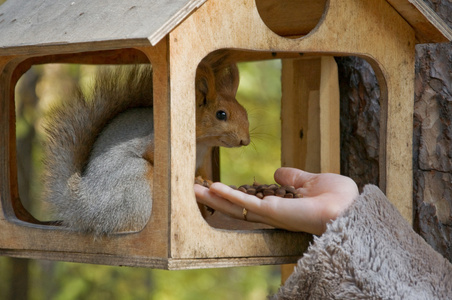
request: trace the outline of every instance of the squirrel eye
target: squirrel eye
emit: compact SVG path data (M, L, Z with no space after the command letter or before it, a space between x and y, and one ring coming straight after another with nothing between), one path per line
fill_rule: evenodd
M216 117L218 120L225 121L227 120L227 115L225 111L221 110L220 110L216 112Z

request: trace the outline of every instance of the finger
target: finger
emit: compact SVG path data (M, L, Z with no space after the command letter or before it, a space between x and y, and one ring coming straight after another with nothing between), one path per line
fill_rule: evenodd
M233 203L230 202L209 190L209 188L204 187L198 184L194 184L195 197L196 196L198 202L213 208L216 209L223 211L226 213L233 213L235 208L233 204Z
M240 205L235 204L227 199L226 198L230 198L228 193L223 195L225 195L225 199L211 190L200 185L195 184L194 189L197 200L200 203L207 205L212 208L230 216L237 219L241 220L245 219L245 214L246 216L246 220L252 222L263 222L262 217L258 215L253 212L248 208L247 209L246 204ZM246 214L245 212L243 208L246 208ZM234 191L233 189L230 190Z
M283 167L276 170L274 176L275 181L281 185L291 185L297 188L301 187L319 174L310 173L299 169L293 168Z
M211 191L221 197L226 199L231 202L241 207L244 207L250 210L256 210L261 204L262 200L255 196L244 193L238 190L233 189L228 186L218 182L211 184L210 189Z
M211 191L226 199L241 209L240 212L243 212L243 208L246 208L248 212L247 217L248 221L263 223L284 229L285 227L278 226L282 224L277 220L284 218L279 210L280 206L284 207L284 212L291 209L287 199L275 196L268 196L263 199L260 199L255 196L247 194L237 190L235 190L221 183L215 183L210 186Z
M275 227L293 231L303 231L316 234L321 231L317 229L321 226L319 219L319 205L315 198L283 198L275 196L266 196L262 201L262 205L256 212L265 223Z
M210 198L209 189L201 185L197 184L195 184L194 187L195 196L197 201L198 202L202 204L207 205L211 204Z
M247 221L254 222L264 223L279 228L295 231L303 231L318 234L322 232L319 228L324 229L321 224L317 202L314 198L291 199L287 199L275 196L268 196L263 199L237 191L220 183L215 183L211 185L210 190L201 186L195 186L195 192L199 201L216 209L236 219L244 219L243 207L247 208Z
M228 186L218 182L217 182L210 185L210 190L221 198L225 198L228 202L232 203L237 207L238 213L234 214L231 214L231 216L244 219L243 212L243 208L246 208L247 212L247 216L246 220L252 222L265 223L271 225L268 221L268 205L261 199L253 195L250 195L237 190L232 189Z

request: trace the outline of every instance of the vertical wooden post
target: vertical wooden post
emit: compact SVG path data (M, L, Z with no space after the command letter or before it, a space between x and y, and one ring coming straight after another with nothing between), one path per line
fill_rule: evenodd
M168 239L169 229L166 225L170 220L171 162L171 153L170 128L171 124L169 100L170 96L170 85L169 81L170 77L169 67L168 44L168 39L164 38L155 47L144 47L136 48L145 54L151 63L153 70L153 100L154 116L153 120L154 124L154 159L153 186L158 188L153 190L153 202L151 216L146 227L151 228L159 228L158 235L162 240ZM156 243L157 255L164 257L169 257L170 250L168 243Z
M339 119L340 115L338 74L337 67L333 57L313 57L294 60L283 60L282 67L282 98L281 105L282 133L282 165L299 168L311 172L325 172L340 173L340 136ZM288 278L293 271L295 264L282 265L281 270L282 284Z

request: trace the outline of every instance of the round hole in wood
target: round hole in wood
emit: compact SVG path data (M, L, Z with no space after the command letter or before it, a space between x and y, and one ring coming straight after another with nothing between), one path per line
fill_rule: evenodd
M308 0L255 0L257 9L261 18L270 30L283 37L295 39L305 36L315 28L321 19L326 9L327 0L312 1Z

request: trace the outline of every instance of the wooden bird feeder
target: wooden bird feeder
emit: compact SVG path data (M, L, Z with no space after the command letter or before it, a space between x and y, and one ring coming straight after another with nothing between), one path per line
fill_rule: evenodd
M195 71L200 61L215 50L228 51L235 62L280 58L283 62L282 79L282 165L303 167L315 160L319 171L338 171L338 87L333 56L357 56L365 58L372 66L379 80L381 92L380 186L406 218L411 219L412 169L412 139L415 47L416 43L447 42L452 39L452 32L435 13L419 0L339 0L319 1L297 0L237 0L109 1L108 5L99 1L77 0L62 1L40 0L9 0L0 7L0 218L0 255L101 264L138 266L167 269L182 269L212 267L293 263L302 255L311 239L310 235L273 229L235 230L211 227L200 215L194 196L193 185L195 158ZM155 153L154 186L161 187L154 191L152 214L147 226L139 232L115 235L98 240L57 226L46 225L36 221L21 205L18 189L16 156L14 87L21 75L33 65L56 62L102 64L151 63L154 69ZM315 144L307 141L314 129L319 137Z

